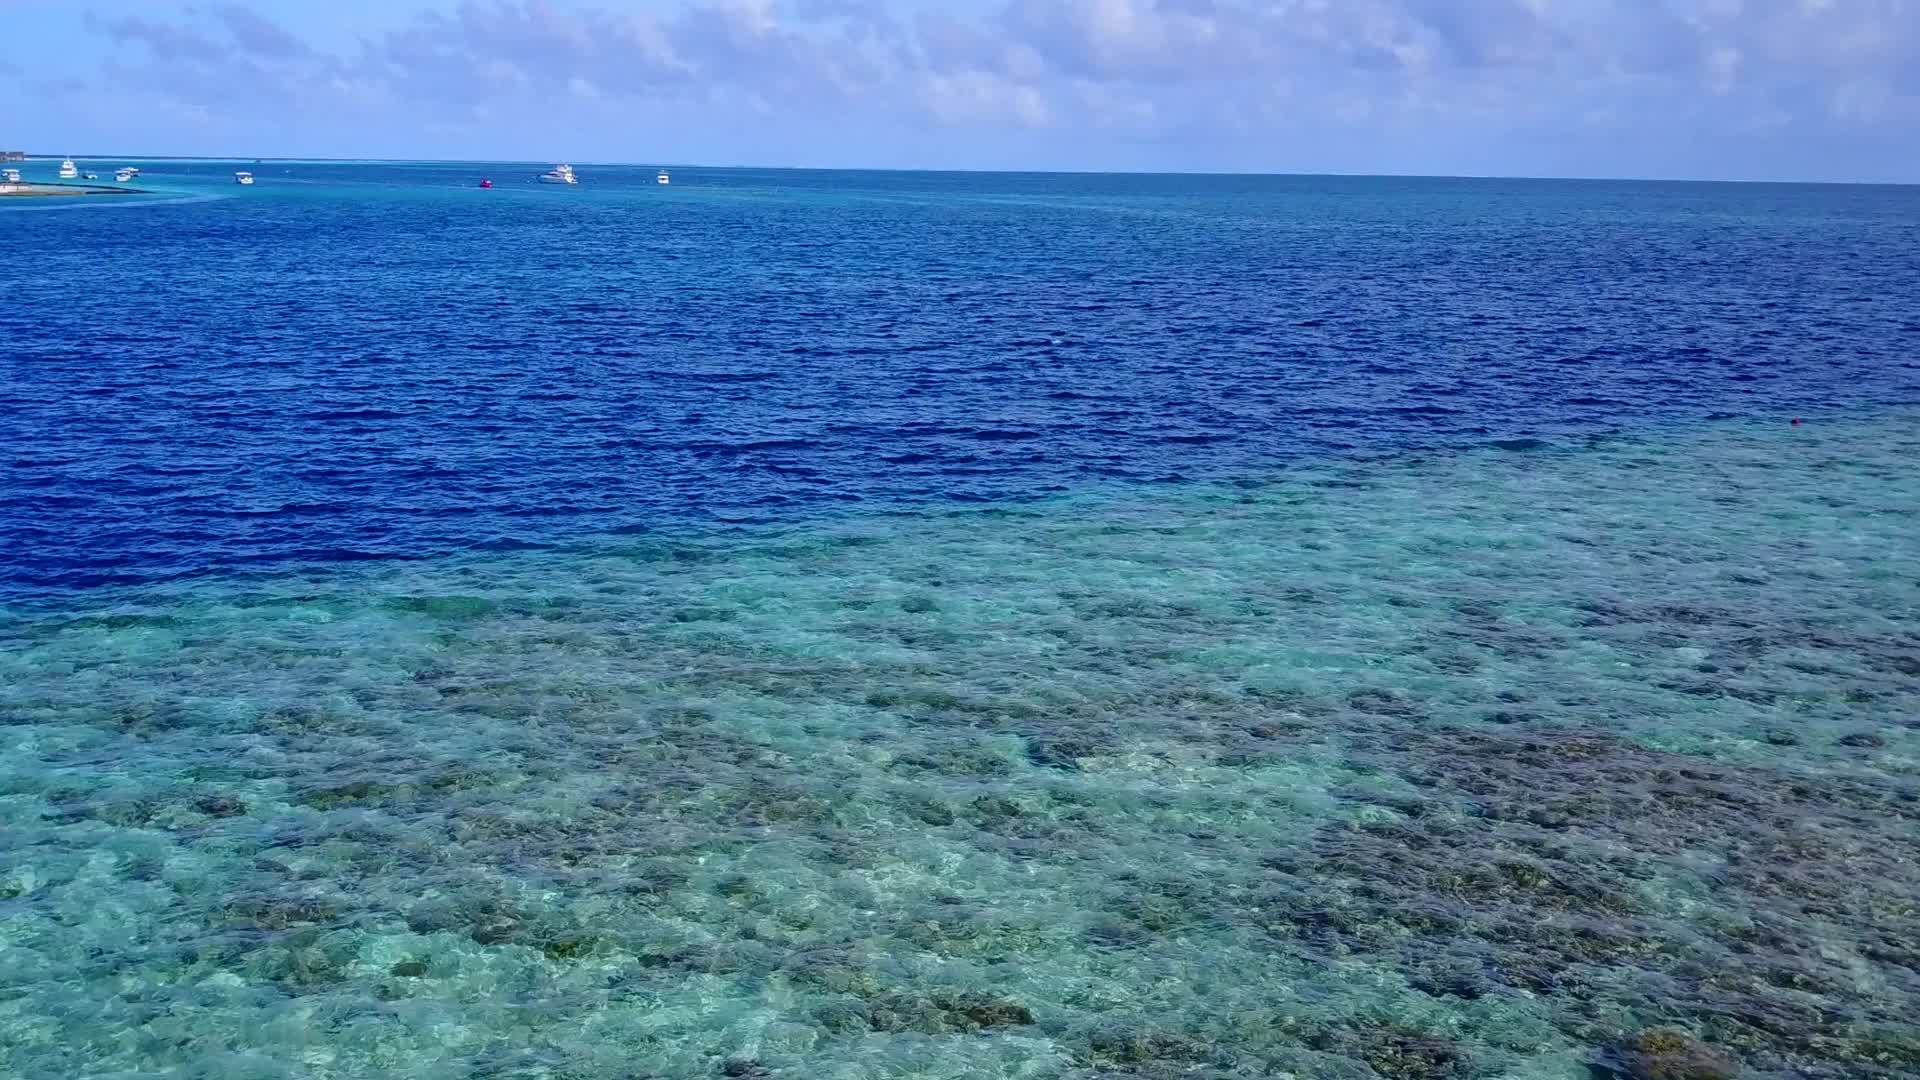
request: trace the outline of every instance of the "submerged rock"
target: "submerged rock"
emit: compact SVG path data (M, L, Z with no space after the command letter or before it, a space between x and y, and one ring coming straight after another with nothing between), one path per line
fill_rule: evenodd
M331 922L337 918L340 910L336 904L324 899L316 898L258 895L239 897L228 901L223 913L234 924L260 930L280 931L299 926Z
M574 936L543 942L539 946L543 954L553 961L573 961L591 953L597 944L596 939L590 936Z
M301 804L320 810L330 810L363 803L380 802L401 789L396 785L380 781L362 779L318 788L301 793L297 798Z
M1614 1070L1630 1080L1734 1080L1740 1073L1736 1064L1691 1035L1675 1029L1663 1028L1641 1032L1629 1039L1611 1055Z
M1410 975L1409 984L1414 988L1432 997L1450 997L1465 1000L1478 1000L1492 991L1492 984L1482 971L1457 967L1439 966L1433 970L1416 972Z
M1125 1026L1112 1026L1092 1032L1088 1040L1092 1060L1099 1064L1133 1066L1159 1062L1186 1063L1205 1061L1209 1056L1206 1045L1178 1033Z
M241 800L225 796L206 796L197 800L194 805L201 812L213 817L227 817L240 815L247 812L247 806Z
M1027 759L1037 766L1071 771L1081 769L1081 759L1094 756L1100 751L1090 740L1066 737L1038 737L1029 740L1026 752Z
M1417 714L1419 708L1403 694L1394 690L1375 688L1365 688L1349 694L1347 704L1359 711L1382 716L1407 717Z
M1020 1002L982 992L964 991L960 992L937 992L923 997L906 993L890 993L873 996L869 1002L869 1022L874 1029L884 1031L917 1031L928 1034L977 1031L991 1028L1032 1025L1036 1020L1030 1009Z
M1460 1080L1481 1074L1465 1047L1447 1039L1390 1024L1376 1026L1364 1024L1358 1027L1336 1027L1310 1033L1305 1040L1308 1046L1318 1051L1364 1062L1375 1074L1388 1080Z
M1655 748L1591 728L1533 731L1476 727L1398 734L1356 752L1417 788L1433 813L1322 826L1305 852L1261 863L1287 878L1235 913L1294 947L1331 958L1358 954L1390 959L1430 996L1467 999L1525 992L1559 1013L1566 1032L1598 1046L1616 1034L1610 1025L1583 1014L1602 980L1645 980L1664 988L1650 1003L1674 1022L1709 1033L1717 1050L1691 1052L1655 1036L1630 1072L1626 1044L1615 1044L1605 1065L1616 1080L1689 1080L1731 1075L1728 1057L1774 1071L1819 1062L1806 1076L1839 1077L1850 1069L1881 1068L1899 1053L1852 1038L1865 1021L1898 1031L1900 1004L1858 986L1845 965L1821 954L1812 939L1849 939L1874 963L1913 968L1914 866L1904 855L1920 806L1903 785L1871 773L1836 774L1728 763ZM1738 908L1693 936L1668 933L1641 883L1703 850L1725 856L1709 873L1717 898ZM1424 1069L1412 1056L1388 1052L1383 1058Z
M838 1034L858 1034L866 1032L870 1026L870 1011L863 1001L848 999L827 1002L814 1010L814 1020L831 1032Z
M1378 1042L1367 1050L1363 1059L1380 1075L1397 1080L1440 1080L1473 1075L1472 1063L1461 1047L1445 1040L1405 1036L1398 1036Z

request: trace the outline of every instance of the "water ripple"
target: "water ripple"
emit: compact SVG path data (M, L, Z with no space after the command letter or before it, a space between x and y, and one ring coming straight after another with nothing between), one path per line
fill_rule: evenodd
M241 196L160 200L99 213L6 212L9 241L36 257L0 303L0 506L34 542L0 547L0 598L27 599L95 580L166 580L187 567L297 559L330 549L429 555L514 537L548 543L589 532L739 514L797 519L845 506L1028 498L1123 477L1217 477L1259 472L1301 456L1547 441L1626 426L1862 408L1920 399L1910 296L1920 295L1920 258L1908 242L1920 210L1910 189L1266 178L932 176L715 171L661 193L614 169L580 192L472 191L462 166L377 166L295 166ZM217 168L156 162L153 182L192 195Z

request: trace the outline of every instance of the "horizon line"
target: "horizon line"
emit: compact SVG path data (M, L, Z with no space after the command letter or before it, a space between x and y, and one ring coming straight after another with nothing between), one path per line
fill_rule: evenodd
M1004 169L743 164L651 163L575 159L591 167L636 168L670 168L751 171L921 173L925 174L1043 176L1125 176L1451 180L1490 180L1562 182L1727 184L1795 186L1920 187L1920 180L1827 180L1608 175L1537 175L1480 173L1405 173L1383 172L1099 169L1088 168ZM356 164L507 165L540 165L546 158L416 158L146 154L47 154L25 151L27 161L92 158L145 161Z

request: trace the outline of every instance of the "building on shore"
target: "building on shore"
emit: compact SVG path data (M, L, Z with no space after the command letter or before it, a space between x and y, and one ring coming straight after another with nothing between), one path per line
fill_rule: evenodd
M0 151L0 161L24 161L28 159L25 151L13 150Z

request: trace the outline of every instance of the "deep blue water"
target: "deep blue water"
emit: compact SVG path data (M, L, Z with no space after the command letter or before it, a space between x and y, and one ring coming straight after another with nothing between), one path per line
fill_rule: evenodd
M636 530L792 519L928 503L1012 500L1097 486L1237 475L1308 455L1565 440L1589 433L1728 417L1839 414L1920 399L1920 188L1367 178L938 174L682 169L661 189L649 169L583 166L578 190L531 185L535 165L266 163L251 190L229 183L234 163L151 163L140 180L153 197L0 205L0 239L11 257L0 320L0 598L22 598L299 561L408 557Z

